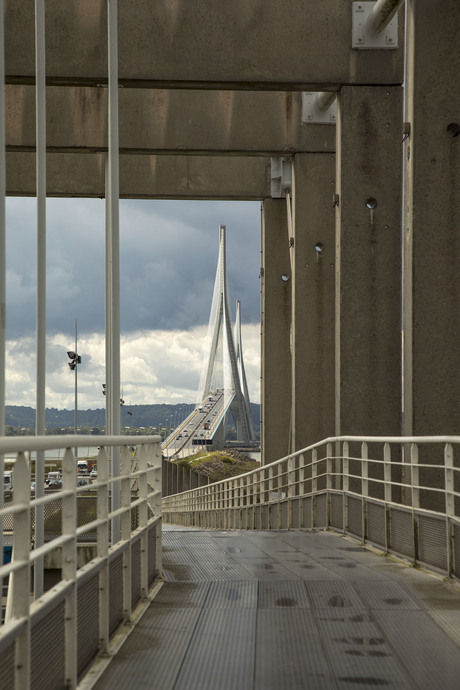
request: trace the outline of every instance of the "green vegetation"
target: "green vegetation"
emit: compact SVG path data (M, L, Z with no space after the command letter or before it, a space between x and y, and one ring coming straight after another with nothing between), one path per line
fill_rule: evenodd
M120 410L121 428L123 434L136 435L160 435L164 440L192 411L195 405L181 403L174 405L161 404L143 405L124 405ZM35 435L35 411L32 407L5 405L5 412L6 436L20 435ZM74 410L59 410L55 408L47 408L45 412L46 433L52 435L74 434ZM94 435L105 434L105 408L100 408L92 410L78 410L78 433L84 435ZM251 403L252 413L255 425L256 436L260 431L260 405ZM227 429L227 440L236 439L236 432L230 423Z
M236 450L228 449L223 450L219 450L208 453L204 452L178 461L177 464L189 467L198 473L209 477L212 482L221 480L240 475L260 467L260 463L252 459L248 456Z

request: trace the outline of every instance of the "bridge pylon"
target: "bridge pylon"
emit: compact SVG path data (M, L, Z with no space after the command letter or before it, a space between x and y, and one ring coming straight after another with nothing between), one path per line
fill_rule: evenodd
M230 308L226 264L226 227L222 224L219 228L219 249L215 283L209 322L206 350L197 398L197 406L215 389L222 388L226 396L234 398L231 407L232 414L235 422L237 433L237 440L242 443L249 443L255 440L255 435L242 352L241 325L241 308L238 300L235 328L232 324L232 317Z

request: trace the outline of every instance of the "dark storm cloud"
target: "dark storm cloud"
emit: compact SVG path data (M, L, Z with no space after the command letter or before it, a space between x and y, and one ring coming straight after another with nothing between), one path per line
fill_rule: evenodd
M121 302L121 326L124 333L141 329L188 329L208 321L218 253L218 225L227 225L227 262L230 297L233 312L236 298L242 301L243 321L256 323L259 318L260 212L258 203L146 201L120 202ZM105 241L104 200L53 199L47 201L47 330L49 334L61 332L72 334L77 319L80 333L103 333L105 328L104 305ZM7 338L16 338L35 332L36 287L36 253L35 200L9 198L7 208Z

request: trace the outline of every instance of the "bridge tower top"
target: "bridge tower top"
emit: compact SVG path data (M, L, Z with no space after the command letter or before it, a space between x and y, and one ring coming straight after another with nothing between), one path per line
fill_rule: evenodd
M222 388L225 396L235 396L231 408L237 430L237 440L246 443L255 440L255 435L244 365L242 350L241 325L241 308L239 300L237 304L236 322L233 328L229 297L226 264L226 227L222 224L219 228L219 247L217 267L211 308L205 354L197 398L198 404L213 390L217 388Z

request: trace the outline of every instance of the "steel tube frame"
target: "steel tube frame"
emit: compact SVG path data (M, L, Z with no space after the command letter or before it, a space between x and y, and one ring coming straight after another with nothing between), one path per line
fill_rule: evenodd
M6 222L5 205L6 183L5 148L5 60L3 47L0 51L0 436L5 436L5 393L6 343ZM4 47L4 1L0 0L0 46ZM3 519L0 519L0 546L1 562L3 562ZM3 477L4 469L4 456L0 453L0 477ZM4 494L3 489L0 493L0 509L4 506ZM4 584L0 577L0 588Z
M36 435L44 435L45 431L46 351L46 72L45 49L45 9L44 0L35 0L35 48L36 70L36 184L37 206L37 303L36 326L37 333L36 354ZM38 452L36 458L36 492L37 497L44 495L44 452ZM43 522L43 506L36 506L36 524L40 526L35 533L35 547L40 546L43 542L44 536L42 528ZM37 599L43 592L43 582L42 567L36 567L34 574L34 595Z
M406 0L377 0L366 22L366 27L372 35L378 34L385 28L402 6Z
M315 104L320 111L325 112L333 104L337 97L337 92L331 91L333 92L319 92L316 97Z
M108 304L109 308L109 359L107 363L107 387L109 391L109 413L111 424L110 434L120 435L120 412L119 408L120 392L120 258L119 235L119 147L118 124L118 24L117 19L118 5L117 0L107 0L108 28L108 89L109 93L108 104L108 197L107 204L109 212L108 221L109 255L108 259L110 264ZM112 450L112 477L120 476L120 450L115 446ZM120 507L119 485L113 485L112 490L112 511ZM115 517L113 525L113 539L117 542L120 529L119 519Z

